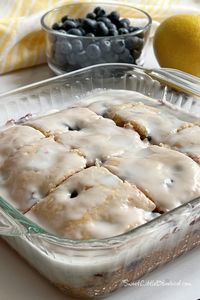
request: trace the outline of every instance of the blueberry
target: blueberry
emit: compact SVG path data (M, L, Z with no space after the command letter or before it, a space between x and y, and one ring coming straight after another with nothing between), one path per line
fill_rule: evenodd
M97 62L99 64L105 64L106 62L106 60L102 58L99 58Z
M132 50L134 47L134 37L127 37L125 41L126 48L130 50Z
M112 24L110 19L104 16L105 17L101 17L97 18L97 21L101 21L102 22L109 28L109 25Z
M114 63L119 61L119 55L117 54L113 54L110 59L110 62L114 62Z
M135 64L136 62L134 58L133 59L132 55L128 55L130 56L127 56L126 61L126 63Z
M86 51L80 51L82 52L78 53L77 58L76 56L77 63L83 67L84 66L85 66L88 60L86 53Z
M76 22L70 20L66 20L63 24L63 26L62 27L67 31L70 29L76 28L77 26Z
M134 63L134 60L130 53L128 49L125 49L124 52L119 55L119 61L123 63Z
M120 35L121 35L129 33L128 29L126 28L119 28L119 30L118 31Z
M144 33L142 32L136 35L140 38L144 38Z
M136 48L139 52L140 51L143 49L144 43L144 41L141 37L140 40L139 40Z
M126 41L126 47L131 50L132 49L141 50L143 47L143 39L140 38L136 36L135 36L128 38Z
M86 35L86 31L81 27L77 28L81 31L83 37L84 36Z
M120 39L116 40L115 39L112 43L112 49L115 53L119 54L123 52L125 49L125 44L124 40Z
M114 29L110 29L109 31L109 35L112 36L117 36L118 35L118 31Z
M152 141L152 137L151 136L147 136L147 139L150 143Z
M101 7L97 6L99 7L94 8L93 12L97 15L100 10L101 10Z
M83 23L77 20L74 21L76 25L76 29L77 28L81 27L82 24Z
M55 30L59 30L60 29L60 25L58 23L54 23L52 26L52 29Z
M100 48L103 53L105 53L110 52L111 48L111 42L108 40L101 40L99 43Z
M130 33L138 30L139 28L138 27L130 26L129 27L129 31Z
M106 25L110 31L112 29L113 30L117 30L117 29L116 25L110 22L111 23L107 23Z
M129 31L127 23L120 20L118 24L117 25L118 28L126 28L128 31L129 33Z
M104 54L104 59L107 60L105 61L109 63L118 62L119 56L119 55L110 51L110 52Z
M75 66L77 64L76 59L76 55L73 53L72 52L69 56L68 60L70 65Z
M89 58L94 59L99 59L97 58L101 57L101 51L98 45L94 44L90 44L87 48L86 51Z
M87 18L86 18L83 20L82 27L87 33L92 32L94 32L96 28L97 23L95 22L97 21Z
M66 34L66 31L62 29L60 29L59 32L62 33Z
M105 16L106 13L105 10L100 7L96 7L94 10L94 12L96 15L96 17L101 17Z
M102 22L100 21L101 22L97 22L96 33L97 36L107 36L109 32L109 30L106 25Z
M97 17L102 17L106 15L106 13L104 9L101 9L98 14Z
M72 52L72 45L67 41L62 41L56 44L56 51L60 52L62 54L68 54Z
M58 66L63 66L67 64L68 63L67 56L64 54L58 53L60 52L55 52L55 56L54 57L56 64L60 65Z
M131 33L139 30L143 30L141 29L143 28L137 27L130 26L129 29L130 34ZM145 33L141 32L137 34L137 37L142 38L144 38L144 34Z
M72 44L72 48L74 52L79 52L83 50L83 46L82 41L78 39L74 39L71 43Z
M67 31L68 34L78 36L82 36L82 32L78 29L74 28L70 29Z
M118 22L120 17L120 14L118 12L114 11L112 12L107 16L114 24Z
M74 198L78 196L78 192L75 190L73 191L72 192L70 198Z
M135 49L133 51L133 56L135 60L139 58L141 54L141 51L139 51Z
M70 18L69 17L69 16L66 15L62 17L61 20L63 23Z
M126 18L125 19L121 19L120 22L120 23L122 26L120 27L127 28L129 29L130 24L130 20Z
M93 12L89 13L86 15L86 18L93 19L95 20L96 18L96 14Z
M92 33L87 33L86 36L89 37L94 37L96 36Z

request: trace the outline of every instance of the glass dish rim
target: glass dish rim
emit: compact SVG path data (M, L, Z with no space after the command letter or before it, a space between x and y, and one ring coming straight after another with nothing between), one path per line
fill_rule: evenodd
M79 1L74 3L70 3L56 7L48 11L42 16L40 21L41 23L42 29L49 33L60 36L73 38L76 39L78 38L83 39L92 40L96 40L104 38L113 39L117 37L115 36L111 36L89 37L83 36L79 37L65 33L67 34L54 30L47 25L46 26L45 18L50 14L62 8L67 7L72 5L76 5L79 3L83 5L90 4L92 3L83 0L79 0ZM118 6L120 5L124 7L130 8L134 10L138 11L142 13L147 17L148 23L143 27L137 30L132 33L120 35L120 37L127 37L134 36L141 33L146 30L147 30L151 27L152 23L152 19L150 15L145 11L134 6L126 4L122 2L120 2L116 3L111 1L108 1L104 2L98 2L97 5L105 5L109 4L114 6Z
M67 238L63 238L50 233L45 230L22 214L10 204L2 197L0 195L0 208L10 217L11 217L15 224L16 227L20 225L15 221L18 221L22 226L24 230L20 234L16 234L16 236L26 236L34 235L39 237L44 238L61 246L68 246L74 249L79 249L81 245L81 249L85 249L94 250L98 248L104 250L115 247L119 247L125 243L132 240L137 233L143 232L145 227L150 227L150 225L155 225L164 222L169 219L170 215L172 218L176 212L180 210L186 209L194 205L200 205L200 196L186 203L185 203L174 209L161 215L154 219L138 227L119 235L113 237L101 239L91 240L72 240ZM144 69L135 65L118 63L112 63L110 64L106 64L94 65L65 74L41 81L16 89L0 94L0 98L8 96L42 86L48 83L74 76L75 75L84 73L93 69L97 69L104 66L113 67L125 67L129 68L133 71L147 75L145 72L145 67Z

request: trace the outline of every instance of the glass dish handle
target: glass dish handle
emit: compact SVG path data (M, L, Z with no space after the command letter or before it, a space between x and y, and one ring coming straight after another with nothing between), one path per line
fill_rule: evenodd
M200 78L197 77L189 74L182 71L177 70L168 68L163 68L161 69L150 69L146 70L146 73L155 78L166 83L171 87L173 88L177 88L184 92L189 92L199 97L200 97Z

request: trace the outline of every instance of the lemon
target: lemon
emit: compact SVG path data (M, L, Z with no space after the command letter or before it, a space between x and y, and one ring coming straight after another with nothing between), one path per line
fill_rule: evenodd
M155 33L154 40L154 51L157 59L161 67L165 67L178 69L200 77L200 16L196 15L180 14L168 18L160 24L158 28Z

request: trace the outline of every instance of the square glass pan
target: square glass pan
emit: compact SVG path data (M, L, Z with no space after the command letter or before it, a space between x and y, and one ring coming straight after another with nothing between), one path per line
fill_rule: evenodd
M200 243L200 198L193 200L158 218L122 235L104 240L76 241L60 238L49 234L26 218L5 201L7 200L0 198L0 234L5 236L8 243L32 265L48 279L66 293L81 298L104 296L121 287L137 279L159 266L173 259L179 255L189 250ZM0 95L0 126L4 125L10 119L18 119L28 114L42 115L51 110L63 109L76 103L89 92L99 88L134 90L156 99L176 108L175 112L187 120L194 120L191 114L196 115L196 120L198 120L200 98L197 91L187 77L183 79L184 74L178 74L171 70L150 71L132 65L118 64L108 64L90 67L28 86L11 92ZM186 110L187 114L182 112Z

